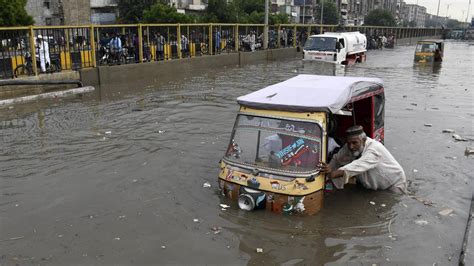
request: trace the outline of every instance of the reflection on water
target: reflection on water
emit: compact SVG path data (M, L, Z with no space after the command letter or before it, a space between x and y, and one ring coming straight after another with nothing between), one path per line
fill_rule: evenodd
M450 264L456 260L465 227L473 167L471 158L461 156L469 143L454 142L450 135L440 133L445 128L453 128L461 136L473 138L472 121L472 66L474 46L453 42L446 45L445 62L432 66L420 66L413 63L414 46L368 52L368 62L348 68L299 60L279 61L262 64L219 69L173 82L163 81L154 85L134 84L102 88L91 94L65 99L53 99L0 110L0 129L2 140L0 155L2 194L0 208L3 213L1 233L7 237L24 236L27 241L1 242L0 246L9 262L21 255L35 258L30 263L40 263L45 253L53 255L52 263L71 261L83 264L154 264L158 263L201 264L249 264L318 265L331 262L398 263ZM408 196L398 196L385 192L372 192L353 187L327 195L323 211L312 217L286 216L263 212L244 212L233 206L224 212L219 208L220 198L217 191L218 162L224 154L238 108L235 99L239 96L289 78L299 73L378 77L385 81L386 95L386 145L404 168L417 197L437 202L435 207L427 206ZM456 213L451 217L439 217L438 210L450 207ZM212 189L202 188L203 182L211 182ZM216 226L222 227L218 234L209 229ZM425 226L416 225L417 220L427 221ZM257 253L255 248L263 248L264 253ZM58 234L64 235L58 244Z

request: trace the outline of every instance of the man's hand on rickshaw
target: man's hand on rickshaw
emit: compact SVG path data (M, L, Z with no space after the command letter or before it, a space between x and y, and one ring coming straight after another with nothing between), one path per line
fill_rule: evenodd
M319 162L318 166L317 166L319 171L322 173L329 174L333 171L332 170L329 164L328 164L324 162Z

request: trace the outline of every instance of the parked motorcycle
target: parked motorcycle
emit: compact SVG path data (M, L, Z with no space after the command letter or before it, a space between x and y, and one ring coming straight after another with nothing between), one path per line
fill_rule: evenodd
M25 64L21 64L16 67L14 71L14 76L17 77L23 75L34 75L33 67L32 62L32 58L31 54L28 50L24 55L25 59ZM61 70L61 63L60 58L58 54L50 54L50 60L51 64L50 64L46 62L46 73L60 72ZM36 55L36 60L37 69L40 69L41 65L40 64L40 60L39 55Z

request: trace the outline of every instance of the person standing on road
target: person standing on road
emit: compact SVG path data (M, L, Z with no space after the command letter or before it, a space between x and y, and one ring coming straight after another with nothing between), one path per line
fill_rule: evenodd
M113 33L112 38L109 43L110 51L111 54L114 59L115 57L115 60L119 60L120 58L120 54L122 50L122 42L118 35L115 33Z
M189 46L189 42L187 37L183 34L181 37L181 47L182 57L188 57Z
M221 43L221 34L219 29L216 29L215 32L215 46L214 44L215 50L215 54L220 54L221 45L220 41Z
M161 32L157 32L155 35L156 52L156 56L155 60L159 61L164 59L164 49L165 41L164 37L159 33Z
M407 186L406 177L404 171L400 165L385 147L381 143L366 136L363 130L362 126L353 126L346 130L346 143L341 150L333 156L329 164L321 162L318 169L333 181L335 187L339 189L343 188L344 184L348 183L350 178L355 177L359 183L368 189L377 190L388 190L399 193L407 193Z
M48 42L43 39L42 35L38 35L37 38L37 48L39 56L40 62L41 72L46 72L47 66L48 68L51 63L50 61L49 50L49 46ZM33 63L34 62L37 60L33 59Z

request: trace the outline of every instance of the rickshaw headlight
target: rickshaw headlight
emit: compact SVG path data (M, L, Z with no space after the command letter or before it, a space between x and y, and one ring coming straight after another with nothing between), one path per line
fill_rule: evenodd
M238 204L240 209L247 211L251 211L257 209L264 209L265 207L265 202L266 194L263 192L256 190L244 187L242 187L240 193L238 200Z
M251 195L247 194L241 194L239 197L238 202L239 208L246 211L251 211L255 209L255 201Z

